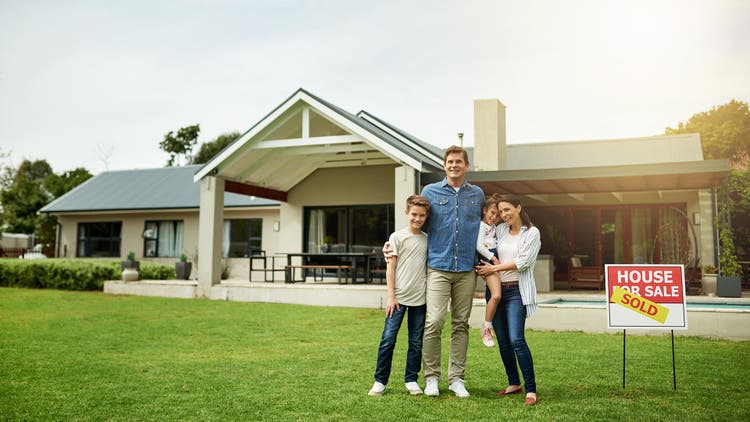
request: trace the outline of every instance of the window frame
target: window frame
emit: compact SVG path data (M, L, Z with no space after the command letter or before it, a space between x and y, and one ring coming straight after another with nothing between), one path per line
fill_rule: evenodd
M95 221L91 222L78 222L77 226L76 245L76 258L82 258L98 257L117 258L122 256L121 252L122 244L122 221ZM91 245L93 241L98 241L105 242L109 245L108 250L110 252L106 255L91 255ZM102 225L103 223L108 225L109 236L91 236L91 228L95 225Z

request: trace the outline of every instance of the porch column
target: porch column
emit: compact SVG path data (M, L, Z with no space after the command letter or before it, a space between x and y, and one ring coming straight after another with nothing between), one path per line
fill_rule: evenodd
M224 180L213 176L205 176L201 181L200 196L198 262L198 296L206 298L210 296L210 290L212 285L220 283L221 277L221 255L222 251L224 196Z
M404 211L407 198L414 194L420 194L419 190L417 174L416 170L408 166L402 166L394 169L394 219L395 226L392 230L399 230L407 225L407 219Z

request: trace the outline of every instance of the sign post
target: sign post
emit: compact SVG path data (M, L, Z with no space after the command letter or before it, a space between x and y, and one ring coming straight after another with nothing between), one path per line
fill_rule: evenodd
M682 265L653 264L643 265L621 264L609 264L604 267L607 291L607 319L608 329L623 329L623 389L625 385L625 341L626 329L670 329L672 338L673 381L675 391L677 387L674 354L674 329L687 329L686 297L684 286L684 269Z

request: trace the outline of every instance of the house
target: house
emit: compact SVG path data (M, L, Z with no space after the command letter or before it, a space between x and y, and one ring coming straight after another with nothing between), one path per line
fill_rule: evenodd
M198 229L200 193L199 186L193 182L193 176L202 166L189 166L104 172L88 180L41 209L39 212L58 216L58 227L55 255L59 257L94 258L110 257L123 258L132 250L138 259L167 263L175 262L183 252L194 261L198 253ZM253 250L260 250L263 246L275 248L273 222L278 221L278 201L230 193L225 193L223 201L225 208L222 236L223 255L231 259L230 269L237 274L247 273L247 259L232 259L247 256Z
M210 297L211 288L220 282L221 258L236 252L238 267L253 250L262 249L267 253L336 251L341 252L378 251L390 232L406 223L401 207L406 197L420 191L422 185L442 179L442 151L369 112L350 113L300 88L203 166L103 173L41 209L60 218L58 245L60 256L91 256L96 249L112 256L124 256L130 249L147 259L173 259L179 246L189 252L198 249L198 296ZM728 174L729 164L726 160L703 160L698 134L586 141L509 144L505 138L505 106L497 100L475 100L475 145L470 150L471 170L466 177L489 193L512 193L522 195L530 215L542 232L542 253L550 266L548 282L564 288L571 257L589 266L601 266L607 263L715 263L715 234L711 223L716 200L714 190ZM179 188L190 173L194 183L191 188ZM169 189L166 181L174 179L174 189ZM154 233L175 233L166 237Z

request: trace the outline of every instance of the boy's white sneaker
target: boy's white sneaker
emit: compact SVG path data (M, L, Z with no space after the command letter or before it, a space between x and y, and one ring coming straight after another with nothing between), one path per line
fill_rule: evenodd
M426 380L426 386L424 392L425 395L430 396L439 396L438 382L437 378L432 377L427 379Z
M411 395L419 395L423 394L423 392L419 385L415 382L408 382L404 384L407 390L408 390Z
M384 392L386 388L386 386L385 385L381 383L376 381L368 393L369 396L381 396Z
M449 389L450 390L454 392L457 397L461 397L463 398L468 397L470 396L469 392L465 388L463 380L458 380L450 384Z

